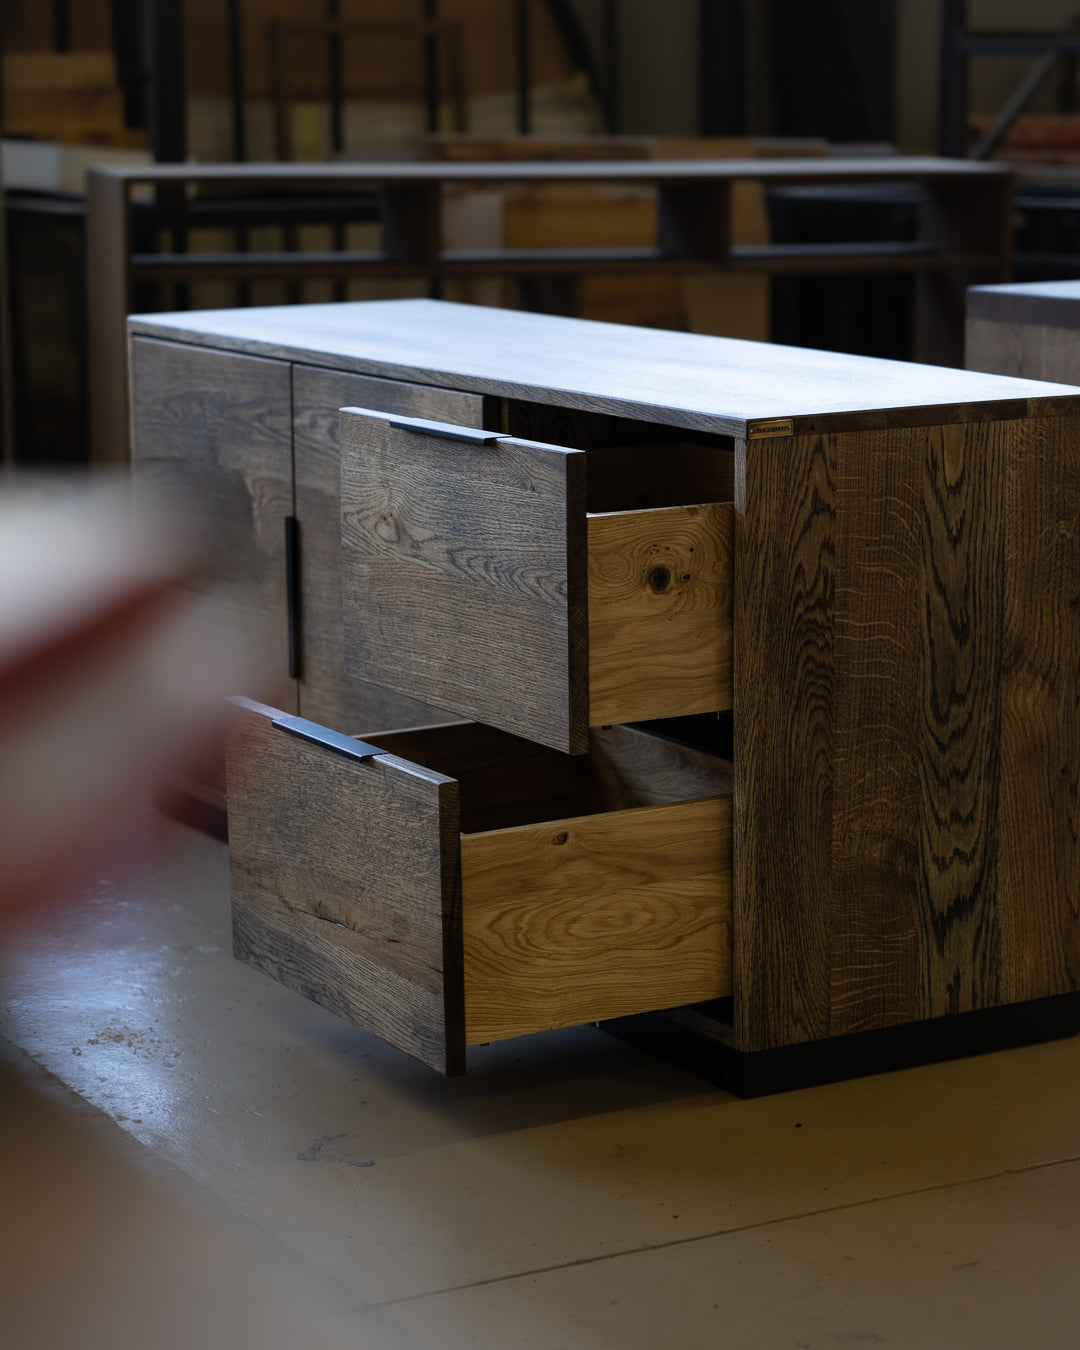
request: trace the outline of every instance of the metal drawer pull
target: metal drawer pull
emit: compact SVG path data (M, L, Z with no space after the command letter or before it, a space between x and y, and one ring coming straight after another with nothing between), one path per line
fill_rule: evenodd
M502 433L443 423L425 419L394 415L389 415L386 419L390 425L398 429L435 437L478 445L483 445L499 439Z
M362 761L387 752L374 745L356 739L299 716L286 716L272 719L272 726L308 741L335 751L353 759Z

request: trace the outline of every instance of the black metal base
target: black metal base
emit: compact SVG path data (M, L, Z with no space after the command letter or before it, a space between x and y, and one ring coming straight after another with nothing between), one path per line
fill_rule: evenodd
M1080 992L819 1041L756 1052L741 1052L730 1047L731 1000L602 1022L602 1029L741 1097L749 1098L1073 1036L1080 1031Z

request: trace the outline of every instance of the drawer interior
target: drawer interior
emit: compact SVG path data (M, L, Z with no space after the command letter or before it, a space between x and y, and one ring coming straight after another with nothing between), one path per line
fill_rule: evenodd
M364 740L384 751L456 780L459 785L460 831L464 835L643 806L654 806L732 792L732 769L730 762L710 752L624 725L590 731L590 753L571 757L530 741L478 723L451 723L442 725L365 735Z
M588 580L587 597L589 721L591 726L713 712L730 708L732 696L732 641L734 453L723 445L673 441L592 448L586 454Z
M460 788L462 957L464 981L464 1038L467 1045L721 997L731 992L731 764L721 758L624 725L591 732L589 755L570 758L482 725L458 724L375 736L371 742L457 780Z
M728 503L734 500L734 450L723 444L708 444L685 440L669 439L658 443L631 443L591 448L587 451L586 478L586 509L589 514L635 511L709 503Z

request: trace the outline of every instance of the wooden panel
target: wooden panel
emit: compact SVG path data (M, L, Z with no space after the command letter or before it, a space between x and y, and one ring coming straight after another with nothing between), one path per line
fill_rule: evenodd
M305 717L359 734L382 727L415 725L445 719L421 702L345 675L341 611L339 409L350 404L450 423L482 426L485 402L481 396L401 382L376 379L333 370L296 365L292 372L296 510L300 528L301 582L301 650L300 709Z
M1003 998L1013 1001L1080 989L1080 777L1077 752L1080 745L1080 550L1077 531L1080 520L1080 426L1075 418L1030 421L1019 428L1003 481L1005 596L1003 608L1001 715L1001 827L997 861L1003 901L999 918Z
M709 796L731 796L734 788L733 767L729 761L695 747L628 726L613 726L590 731L590 763L602 787L604 805L609 810L673 803Z
M235 955L290 987L447 1073L463 1072L457 783L388 754L362 763L293 736L272 725L274 710L250 704L229 744L229 819Z
M466 1039L469 1044L723 996L730 992L730 799L714 799L571 819L462 838L463 918L466 983Z
M854 492L841 476L836 627L837 721L833 854L836 892L831 989L833 1030L856 1030L991 1006L1001 1000L997 870L1003 514L1002 476L1009 424L983 424L869 438L837 452L842 457L854 451L861 469Z
M584 454L509 439L477 446L396 429L374 415L342 414L342 536L346 663L349 673L570 753L587 749L585 582Z
M308 305L138 319L138 330L165 335L182 328L198 342L316 361L319 353L334 352L333 364L353 371L742 437L748 422L779 417L819 419L821 430L848 429L824 425L824 420L847 415L856 425L901 426L914 422L907 409L921 409L929 425L1003 415L991 406L1001 401L1031 402L1042 415L1080 407L1080 391L982 373L678 332L667 332L423 299L334 305ZM586 442L544 432L543 438L578 446Z
M588 518L589 567L589 721L596 725L722 710L731 707L732 507L730 503L592 516Z
M1075 434L1073 419L1037 419L759 443L746 450L745 563L737 577L736 798L745 828L736 848L738 959L736 982L737 1034L744 1049L837 1035L1069 991L1080 978L1076 776L1072 762L1079 731L1074 689L1080 662L1080 573L1074 544L1080 483L1067 448Z
M734 703L736 783L735 814L741 825L734 849L735 1011L738 1048L750 1050L828 1035L829 944L828 883L830 872L834 747L834 614L836 543L835 450L824 437L753 441L735 450L744 467L737 471L734 623L735 652Z
M1066 328L968 317L966 328L965 363L968 369L1050 381L1080 382L1080 329Z
M186 534L207 554L209 581L224 590L233 630L243 635L248 650L259 654L261 687L295 707L295 684L289 673L284 520L293 510L289 367L283 363L137 338L133 344L133 438L139 483L159 492L179 514Z

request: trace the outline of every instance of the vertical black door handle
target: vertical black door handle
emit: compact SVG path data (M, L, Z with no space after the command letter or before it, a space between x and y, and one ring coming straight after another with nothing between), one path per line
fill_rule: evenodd
M299 524L295 515L284 516L285 538L286 593L287 619L287 638L289 678L300 679L302 671L301 653L300 605L299 536Z

